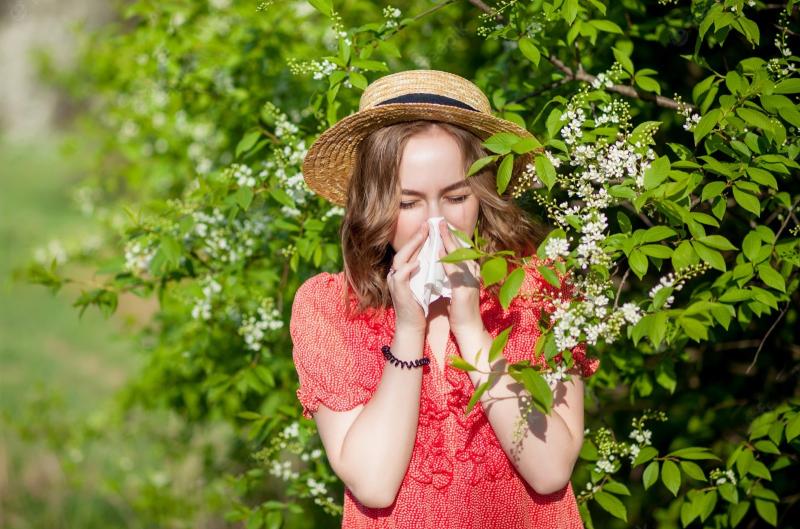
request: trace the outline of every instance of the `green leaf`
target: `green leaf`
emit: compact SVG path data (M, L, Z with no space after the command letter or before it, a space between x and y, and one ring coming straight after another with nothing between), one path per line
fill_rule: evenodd
M606 483L602 488L603 490L614 494L631 495L630 491L627 486L619 482L610 479Z
M489 385L489 381L488 380L477 387L469 401L465 411L465 415L468 415L473 408L477 403L484 392L488 389Z
M330 17L332 13L332 2L329 0L309 0L309 3L313 6L323 14L328 17Z
M800 93L800 78L791 78L780 81L776 84L773 89L773 94L791 94Z
M728 239L723 236L719 235L708 235L710 236L699 237L697 240L707 246L719 250L735 250L737 249Z
M500 155L490 155L480 158L472 163L467 173L467 177L474 175L482 169L487 165L495 161Z
M601 490L596 493L594 497L598 504L605 510L617 518L627 521L627 511L625 506L622 501L615 496Z
M484 262L481 267L481 276L484 281L484 287L490 286L503 280L507 273L508 264L505 258L501 257L494 257Z
M708 331L706 325L694 318L688 317L680 317L677 321L689 337L695 341L700 342L708 339Z
M549 415L552 408L553 398L553 392L544 377L538 372L529 368L521 370L518 374L519 379L523 384L532 397L534 405L537 409L546 415Z
M727 501L734 504L738 503L738 492L735 486L731 483L725 483L721 484L718 488L718 490L721 496Z
M653 92L659 94L661 93L661 89L659 84L657 80L651 77L639 75L635 76L635 82L637 86L646 91Z
M460 370L467 371L473 371L477 369L461 357L454 355L449 356L450 365Z
M693 459L697 460L702 459L715 459L719 460L719 458L710 452L709 449L701 446L687 446L687 447L674 450L667 455L667 457L679 457L682 459Z
M541 275L546 281L552 285L557 288L561 288L561 284L559 279L556 273L552 269L547 266L543 265L538 265L537 269Z
M774 289L782 292L786 291L785 281L781 274L774 269L767 263L764 263L758 266L758 276L764 283Z
M736 114L749 124L762 130L769 131L773 129L772 123L766 115L753 109L740 107L736 109Z
M524 154L529 152L537 148L537 147L541 147L541 143L534 137L524 137L521 139L512 146L512 151L517 154ZM524 119L522 125L524 127Z
M519 140L518 136L509 132L499 132L494 134L484 141L483 145L490 151L500 155L505 155L511 152L512 148Z
M681 482L681 474L677 465L672 460L664 460L662 468L662 481L667 488L676 498Z
M632 62L627 54L616 48L612 48L612 51L615 58L629 74L634 74L634 67Z
M439 261L445 263L456 263L467 260L474 260L481 256L480 252L472 248L461 247L451 252L444 257L440 258Z
M696 480L701 481L708 481L701 467L695 463L690 461L680 461L680 466L684 473L690 477Z
M787 442L790 442L800 434L800 413L796 413L793 417L788 420L786 427L785 433Z
M609 20L589 20L588 23L599 30L609 33L619 34L623 34L622 29L615 23Z
M513 166L513 155L505 155L497 171L496 184L497 182L497 191L498 195L502 195L506 190L511 179Z
M672 249L667 246L658 244L647 244L649 245L644 245L639 248L641 252L648 256L664 259L671 257L673 253Z
M658 455L658 451L654 447L650 446L643 446L640 450L635 459L633 463L633 467L641 465L649 461Z
M726 271L726 266L725 261L721 254L716 250L710 248L696 241L691 242L693 248L699 257L714 268L723 272Z
M776 179L770 172L760 168L747 166L746 171L751 180L759 184L768 186L774 189L778 189L778 185Z
M672 266L677 270L696 263L699 262L699 257L693 249L689 241L681 241L672 254Z
M742 249L745 256L749 261L754 262L758 259L758 255L761 247L761 239L758 233L754 231L752 231L745 236L742 245Z
M501 287L498 296L502 306L502 307L507 310L512 300L517 294L521 286L525 276L525 271L521 267L515 269L510 273Z
M747 513L749 509L750 505L750 501L744 501L730 507L730 513L731 527L735 528L741 521Z
M488 359L490 363L494 362L504 349L508 341L509 335L513 327L514 326L510 326L505 329L494 338L491 346Z
M546 155L537 155L535 158L535 167L537 176L547 187L549 191L556 184L556 172L554 167L549 159Z
M541 57L541 53L538 48L531 39L525 37L520 39L518 43L520 50L526 58L530 60L534 65L538 67L540 62Z
M659 473L659 461L651 461L645 469L643 473L643 483L645 490L649 489L658 479Z
M646 256L639 250L635 248L628 257L628 261L631 269L641 280L647 272L648 266L648 261Z
M644 184L646 189L652 189L661 183L668 176L670 169L670 164L669 159L665 156L661 156L652 162L649 168L644 172Z
M646 230L641 236L641 242L648 243L657 242L670 237L677 235L674 229L666 226L655 226Z
M720 108L716 108L703 115L698 123L695 127L693 132L695 145L699 144L700 140L703 138L718 124L722 114Z
M354 71L350 71L348 75L350 81L353 86L359 89L364 90L368 85L368 81L366 77L362 74Z
M656 382L667 390L672 394L676 390L677 380L673 364L670 362L659 362L656 367Z
M775 503L756 498L755 503L756 510L761 518L773 526L777 527L777 508Z
M235 157L239 158L241 154L249 150L254 146L261 136L261 132L258 130L254 130L244 135L238 143L235 150Z
M726 187L726 182L718 181L707 183L704 187L701 194L701 200L704 201L719 196Z

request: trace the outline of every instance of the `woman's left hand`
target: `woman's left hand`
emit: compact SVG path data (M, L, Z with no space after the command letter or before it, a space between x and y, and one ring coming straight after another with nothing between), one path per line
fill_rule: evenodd
M457 263L442 263L451 285L451 297L448 316L451 330L455 336L462 332L468 332L484 328L480 310L480 265L474 260L468 260ZM438 226L444 245L439 254L440 259L451 253L462 246L457 243L455 236L451 233L446 221L442 219Z

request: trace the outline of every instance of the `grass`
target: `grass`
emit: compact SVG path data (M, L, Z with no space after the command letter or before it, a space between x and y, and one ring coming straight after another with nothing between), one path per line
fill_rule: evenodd
M143 359L120 331L131 323L118 314L108 319L91 307L79 318L77 309L71 306L80 289L70 284L55 295L44 287L12 280L11 270L29 261L36 249L56 240L66 247L84 240L94 229L92 221L81 214L70 196L79 175L79 161L69 163L59 154L58 138L43 138L29 144L0 144L0 251L0 296L4 301L0 305L0 411L18 419L35 399L55 399L60 417L82 417L103 406L137 369ZM69 481L60 461L47 446L23 437L12 429L4 427L0 429L0 527L125 527L118 508L111 504L100 494L95 495L75 492L81 487ZM97 461L96 470L101 474L111 463L110 454ZM80 269L65 270L67 276L81 275ZM28 426L35 429L37 417L33 417ZM74 453L76 460L90 455Z

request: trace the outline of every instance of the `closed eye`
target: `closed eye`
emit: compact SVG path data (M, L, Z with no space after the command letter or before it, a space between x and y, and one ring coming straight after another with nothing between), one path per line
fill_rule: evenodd
M464 202L469 195L460 195L462 196L450 197L446 197L447 200L455 204ZM408 209L413 207L418 201L411 201L409 202L400 202L400 209Z

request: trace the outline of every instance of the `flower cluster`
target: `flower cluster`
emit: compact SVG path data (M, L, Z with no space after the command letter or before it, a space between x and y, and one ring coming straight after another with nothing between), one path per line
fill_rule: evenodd
M262 109L262 114L270 117L275 122L275 135L282 141L282 147L272 150L272 156L262 162L263 168L259 175L263 180L269 176L274 177L278 186L284 190L292 199L296 205L301 207L306 204L307 200L311 193L300 170L303 161L308 151L305 144L305 140L297 137L298 127L288 119L288 117L273 104L268 102ZM284 205L281 210L282 215L290 218L299 216L301 212L299 207L291 207Z
M679 94L675 94L674 98L678 105L678 114L682 116L685 121L683 126L684 130L693 131L699 122L701 118L699 114L695 112L693 107L683 101Z
M610 306L610 299L605 293L605 288L596 282L579 279L576 287L580 290L585 289L581 300L577 301L561 300L554 300L553 304L555 309L551 316L551 320L555 322L552 328L556 344L559 350L571 349L583 341L590 345L595 345L601 339L610 344L614 342L618 336L626 321L630 322L630 318L640 317L637 311L634 317L632 308L627 306L624 310Z
M327 79L332 73L338 69L337 65L328 59L316 60L299 61L293 58L288 58L287 63L290 72L295 75L312 74L313 80L320 80Z
M401 15L401 10L390 5L383 8L383 15L386 20L386 28L393 29L398 27L398 20Z
M192 318L196 320L201 319L207 321L211 319L212 302L215 295L221 293L222 287L212 276L206 276L201 280L202 292L202 297L196 300L191 312Z
M554 167L565 167L565 171L557 176L557 184L567 197L559 202L536 192L530 197L541 204L549 216L560 228L547 239L541 256L552 262L564 261L567 266L566 280L581 294L579 299L558 299L553 302L554 311L550 315L551 330L559 351L570 349L583 342L595 346L601 340L609 344L617 339L626 325L636 325L644 315L637 303L627 302L618 307L618 296L607 274L597 270L610 270L615 264L614 249L607 244L611 235L607 210L620 202L610 191L613 185L624 186L634 192L643 190L645 173L657 156L651 147L657 124L641 126L631 131L632 123L629 104L621 99L608 96L597 103L591 102L585 91L575 96L568 104L561 117L563 125L560 132L565 152L553 156L558 162ZM618 130L616 136L595 135L594 129L599 125L612 126ZM621 72L613 68L609 73L613 81Z
M301 425L306 430L301 432L301 426L297 421L293 421L280 432L272 438L269 445L254 454L255 458L266 465L270 474L292 484L297 488L305 491L301 496L310 498L327 512L332 515L341 515L342 508L329 493L328 484L336 479L324 473L318 474L309 470L293 470L292 462L282 457L284 450L294 454L300 454L300 460L305 463L312 463L322 458L323 452L319 447L309 448L309 438L312 433L308 428L313 428L313 425ZM317 464L311 467L316 468Z
M643 447L652 445L652 431L646 428L646 422L654 420L661 422L668 420L666 414L662 411L647 409L639 418L634 417L631 422L632 429L628 437L633 442L616 441L610 429L603 427L598 429L590 436L591 430L587 428L584 432L588 442L592 442L597 449L598 457L593 470L599 475L587 484L585 488L577 497L578 502L582 502L599 490L601 482L606 474L612 474L622 470L623 461L626 457L632 465Z
M39 263L48 267L55 259L56 264L62 264L66 262L68 258L68 255L61 242L57 239L53 239L48 242L46 246L36 248L34 251L34 259ZM126 251L126 262L127 260L127 253Z
M710 477L712 482L716 485L721 485L725 483L737 484L737 479L732 469L724 470L720 468L717 468L710 471Z
M656 309L665 308L669 308L674 302L673 292L681 290L686 281L706 271L710 266L706 263L699 263L694 265L690 265L661 277L656 285L651 288L649 295Z
M150 243L142 241L138 239L128 240L125 246L124 251L125 261L124 268L136 276L140 276L148 272L150 263L155 255L156 249Z
M557 237L553 237L548 240L545 249L545 254L548 259L556 260L559 257L565 257L569 255L570 252L568 239Z
M248 316L237 331L244 337L247 348L254 351L259 351L262 347L266 332L273 330L279 330L283 328L284 323L281 319L280 311L276 310L273 298L265 298L257 310L257 315Z
M267 238L271 217L263 212L250 214L245 219L236 218L230 220L216 207L210 215L199 210L192 213L195 224L193 232L184 237L184 243L190 246L197 244L200 252L204 253L214 260L232 264L251 257L254 253L258 244L262 244Z
M256 185L256 178L252 176L253 174L253 169L243 164L233 163L226 171L226 175L227 177L235 180L238 186L243 187L252 187Z

